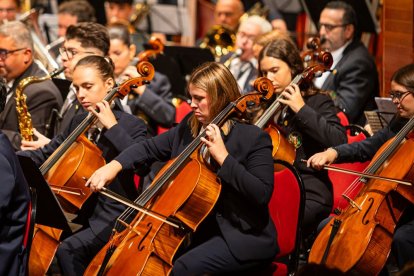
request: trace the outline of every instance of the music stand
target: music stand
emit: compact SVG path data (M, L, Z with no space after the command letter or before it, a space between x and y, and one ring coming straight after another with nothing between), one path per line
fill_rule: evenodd
M358 24L361 32L376 33L380 33L380 28L375 16L375 12L370 9L370 4L368 0L346 0L346 2L351 5L354 9L357 15ZM320 14L328 2L330 2L333 0L301 0L303 6L308 16L309 16L312 20L316 27L319 21Z
M36 223L55 228L62 229L62 230L72 232L60 204L39 170L34 163L31 158L24 156L17 155L26 179L30 187L36 188L37 197L36 216Z
M214 57L210 50L196 47L168 46L164 47L164 54L159 56L151 61L157 71L166 75L171 82L173 95L176 96L187 98L186 93L186 85L187 81L186 77L198 66L208 61L214 61Z
M52 78L52 81L59 90L61 94L63 100L64 102L69 92L69 89L72 82L68 80L59 78Z

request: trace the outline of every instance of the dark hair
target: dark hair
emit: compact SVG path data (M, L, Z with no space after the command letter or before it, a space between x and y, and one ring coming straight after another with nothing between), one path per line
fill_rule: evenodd
M108 28L109 36L111 40L114 39L118 39L122 41L125 45L130 46L131 44L131 37L129 32L128 27L121 23L114 23L108 26Z
M414 64L409 64L403 67L402 67L395 72L392 76L391 81L393 81L405 87L409 90L414 92Z
M77 17L77 23L84 22L96 22L95 11L95 10L91 4L85 0L74 0L72 1L66 1L60 4L58 9L58 13L61 14L69 14Z
M133 4L133 0L105 0L105 2L117 4L126 4L131 5Z
M346 24L347 25L349 24L354 26L355 32L354 37L360 37L360 33L357 16L355 11L353 7L349 4L343 1L330 1L332 2L328 2L328 4L324 7L327 9L344 10L344 14L342 20L342 24Z
M4 110L6 102L7 94L7 87L6 80L2 77L0 77L0 113Z
M300 56L299 50L297 48L295 44L288 39L282 37L278 37L280 38L276 38L264 47L264 49L260 52L259 57L259 72L260 76L263 76L260 65L260 61L266 56L275 58L279 59L283 61L288 65L292 72L292 78L304 70L303 62Z
M103 56L107 56L109 52L110 42L109 35L107 29L102 25L97 23L91 22L83 22L75 25L72 25L68 27L65 37L66 40L75 39L80 42L82 47L89 48L94 48L98 49L103 52Z
M101 78L105 80L109 78L115 79L114 74L114 66L115 68L113 61L108 57L104 57L96 55L91 55L83 58L79 60L74 69L74 71L77 67L82 66L92 66L96 68L100 74Z
M292 79L297 75L304 71L304 67L303 62L301 58L300 53L297 47L289 37L280 37L275 39L265 46L259 55L259 76L264 76L264 75L260 66L260 61L266 56L274 58L281 60L287 64L291 70L291 75ZM302 91L305 93L304 96L312 95L320 91L311 83L305 82L300 85Z

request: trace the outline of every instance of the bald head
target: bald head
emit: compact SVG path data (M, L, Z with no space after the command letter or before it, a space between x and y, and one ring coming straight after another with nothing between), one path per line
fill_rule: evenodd
M228 27L233 30L236 30L239 22L239 18L244 14L244 8L243 3L239 0L218 0L215 9L214 14L215 20L215 24L219 25L223 25Z

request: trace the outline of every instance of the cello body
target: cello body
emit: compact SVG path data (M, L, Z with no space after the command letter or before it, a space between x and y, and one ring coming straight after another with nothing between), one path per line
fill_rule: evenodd
M149 216L138 216L130 224L133 230L128 228L114 237L113 243L117 244L117 248L102 272L106 275L168 275L171 269L174 255L187 236L190 231L195 231L199 225L212 209L218 198L221 188L214 173L209 170L204 164L196 159L191 159L172 181L168 185L152 207L152 210L167 217L172 215L186 225L186 229L177 229ZM100 269L108 248L112 244L108 243L98 254L86 269L85 275L95 275ZM172 163L171 160L159 173L155 180L165 172ZM187 183L181 186L180 183Z
M368 181L353 200L355 204L351 204L338 216L333 218L324 228L318 236L313 245L309 257L309 262L323 264L330 268L338 269L344 272L354 272L363 274L376 275L382 270L390 253L392 239L396 226L406 207L410 204L414 204L414 190L412 186L400 187L404 185L382 180L374 179ZM391 156L382 162L382 166L377 171L377 175L414 182L414 169L413 165L414 159L414 138L410 137L400 143L396 149L392 152ZM383 145L370 164L378 162L395 138L393 138Z

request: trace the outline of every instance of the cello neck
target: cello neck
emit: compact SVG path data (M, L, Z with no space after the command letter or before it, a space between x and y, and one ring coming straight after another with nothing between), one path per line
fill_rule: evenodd
M264 112L262 116L256 121L255 125L262 129L264 128L267 123L272 117L275 114L282 108L282 104L279 102L280 94L276 99ZM298 74L291 82L290 84L297 84L299 85L302 81L303 79L302 74Z

